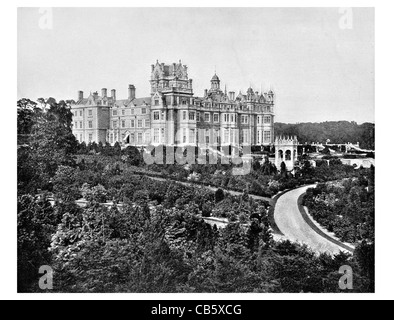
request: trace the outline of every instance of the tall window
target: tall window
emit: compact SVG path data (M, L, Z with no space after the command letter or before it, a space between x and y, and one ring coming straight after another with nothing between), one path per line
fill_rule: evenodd
M145 143L148 143L146 144L150 143L150 132L145 132Z
M210 122L210 113L205 113L204 116L204 121L206 122Z
M227 128L224 132L224 140L227 145L229 142L229 131Z
M270 143L271 141L271 131L264 131L264 143Z
M142 142L143 138L143 134L142 133L138 133L138 142L136 143L141 144L142 144L143 140Z
M183 128L183 143L186 143L187 140L185 139L187 139L186 134L186 128Z
M205 143L208 144L210 143L210 140L209 129L206 129L205 132Z
M242 143L247 144L249 143L248 130L249 129L243 129L242 132Z
M156 99L155 102L155 106L159 106L159 100Z
M93 122L92 121L88 121L88 128L91 128L89 129L93 128Z
M122 113L123 117L125 114L125 110L123 108Z
M83 112L82 114L82 109L80 112L80 116L82 116Z
M200 122L200 112L197 112L196 117L197 122Z
M159 143L159 130L160 129L156 128L154 130L154 143Z
M149 128L150 126L150 119L145 119L145 128Z
M271 117L269 116L265 116L264 119L264 123L269 124L271 123Z
M83 140L83 136L84 135L80 134L80 142L84 141Z
M116 116L117 114L117 110L113 110L113 116Z
M183 114L183 120L186 120L187 114L186 110L185 112L184 110L182 114Z
M83 123L84 122L80 121L80 126L81 130L83 127Z
M90 110L92 109L88 110L88 116L92 116L92 110Z
M123 129L126 125L125 124L125 120L121 120L123 121L121 123ZM123 111L124 111L124 110L123 109Z
M189 112L189 119L190 121L194 121L195 119L195 112Z
M146 108L142 108L141 111L142 109L142 114L146 114Z
M117 121L113 121L113 128L116 129L117 127Z
M138 128L142 128L143 124L142 125L142 120L138 120L137 125Z
M93 138L93 135L91 134L89 134L89 142L92 142Z
M165 143L165 130L163 127L161 130L161 142L164 143Z
M134 128L135 126L135 121L133 118L131 121L131 127Z
M215 123L219 122L219 114L215 113L214 116L214 121Z
M154 112L153 117L154 115L154 120L160 120L160 112L156 111L158 112Z
M114 138L114 137L112 133L110 135L110 142L112 145Z
M191 144L195 143L195 131L194 129L190 129L189 132L189 143L193 143Z

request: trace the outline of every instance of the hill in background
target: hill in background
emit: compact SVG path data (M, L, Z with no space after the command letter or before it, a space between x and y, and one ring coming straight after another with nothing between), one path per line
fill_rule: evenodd
M313 123L299 123L295 124L275 123L275 136L286 135L291 136L296 135L300 143L306 143L319 142L324 143L329 139L331 143L346 143L348 142L355 143L359 142L361 148L375 150L375 124L371 123L364 123L359 126L356 122L340 121L329 121L331 122Z

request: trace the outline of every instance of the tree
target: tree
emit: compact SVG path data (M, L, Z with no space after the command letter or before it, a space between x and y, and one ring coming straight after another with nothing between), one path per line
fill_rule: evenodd
M71 167L61 165L59 166L53 179L53 189L56 199L63 201L69 202L70 201L74 201L80 198L81 194L78 182L75 176L79 175L79 171Z
M286 177L287 177L287 168L285 162L282 162L281 165L281 176Z
M253 165L252 163L253 170L257 172L261 170L261 165L259 159L253 159Z
M18 292L29 292L37 290L33 285L37 285L38 277L38 271L40 266L50 264L51 256L48 250L50 243L52 234L56 229L57 224L59 220L47 198L44 196L40 198L29 195L18 196L18 204L17 208L18 216L17 220L18 224L17 232L18 236Z
M42 113L42 109L38 108L35 102L25 98L17 101L17 134L31 134L32 128L38 117L40 117Z
M224 201L225 195L223 189L220 188L216 190L215 195L215 202L218 203L222 201L223 199Z
M273 175L277 173L277 169L275 165L270 162L268 157L265 157L265 159L264 163L262 167L262 170L263 174L268 176Z
M129 146L122 150L122 154L127 156L127 158L126 162L131 165L134 166L139 166L143 164L144 162L143 158L140 152L136 147L132 146Z
M372 243L367 243L364 239L356 248L354 255L357 262L361 270L361 275L366 277L368 279L367 286L368 292L375 292L375 246L374 242Z

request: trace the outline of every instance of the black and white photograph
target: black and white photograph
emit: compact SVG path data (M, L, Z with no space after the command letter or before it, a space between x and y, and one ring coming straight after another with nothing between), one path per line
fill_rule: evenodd
M66 294L178 294L190 299L231 294L257 299L285 294L333 294L339 299L350 294L376 294L375 201L375 13L375 7L346 7L166 6L147 7L46 7L20 6L16 7L16 84L16 107L7 106L16 124L2 136L14 136L16 187L9 200L17 204L8 211L14 224L16 282L14 286L16 294L41 297ZM241 315L241 306L197 306L194 310L167 308L162 304L150 309L150 316L174 314L174 318L185 317L188 311L200 315L217 314Z

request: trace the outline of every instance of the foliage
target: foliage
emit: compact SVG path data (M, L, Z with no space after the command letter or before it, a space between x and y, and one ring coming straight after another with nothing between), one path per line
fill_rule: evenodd
M331 121L332 122L312 123L301 123L295 124L275 123L275 135L292 136L296 135L300 143L325 142L329 139L332 143L343 144L350 142L355 143L359 142L361 148L375 150L375 125L371 123L364 123L359 126L356 122L340 121L335 122Z

